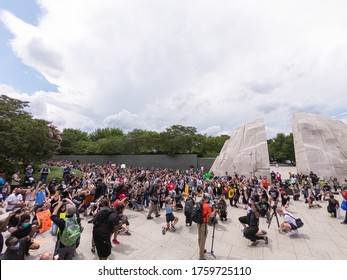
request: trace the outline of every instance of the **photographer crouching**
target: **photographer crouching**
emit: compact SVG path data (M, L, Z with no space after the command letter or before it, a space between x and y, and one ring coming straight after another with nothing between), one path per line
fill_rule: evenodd
M251 196L248 201L248 205L247 214L246 216L239 217L239 221L244 227L243 233L245 238L250 240L252 241L251 246L255 246L259 243L258 239L263 239L265 242L265 244L268 244L268 238L265 231L259 231L259 219L260 215L259 212L258 207L255 202L255 197Z

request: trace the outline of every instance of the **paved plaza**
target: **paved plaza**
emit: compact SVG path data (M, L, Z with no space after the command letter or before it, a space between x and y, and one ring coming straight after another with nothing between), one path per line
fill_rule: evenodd
M228 220L223 222L219 221L215 228L214 251L217 260L224 260L228 259L237 260L298 260L305 259L314 260L347 259L347 225L340 224L342 219L331 218L326 211L327 202L321 202L322 208L308 209L302 198L298 201L292 201L288 210L295 216L301 218L305 224L300 230L297 236L288 236L278 233L276 219L273 219L269 229L264 217L260 219L260 228L268 231L269 242L266 246L261 239L256 247L251 247L250 242L244 238L241 231L242 227L238 220L240 216L245 215L246 211L241 208L228 207ZM116 260L198 260L197 229L194 223L191 229L185 226L184 214L180 211L174 213L180 218L175 232L168 232L163 236L161 230L165 222L165 211L161 210L161 216L152 220L146 220L147 209L142 212L136 212L128 209L124 212L129 217L131 236L122 234L118 235L119 245L113 245L112 252L109 259ZM97 255L91 252L92 224L86 223L91 217L82 217L82 223L84 227L79 248L77 249L76 260L98 260ZM37 259L42 252L53 251L55 240L48 231L36 237L36 241L41 244L41 248L36 252L32 252L28 259ZM207 251L211 251L212 233L213 227L209 225L209 232L206 247ZM207 258L213 260L213 256L207 253ZM343 216L346 212L340 211ZM280 224L283 218L279 217Z

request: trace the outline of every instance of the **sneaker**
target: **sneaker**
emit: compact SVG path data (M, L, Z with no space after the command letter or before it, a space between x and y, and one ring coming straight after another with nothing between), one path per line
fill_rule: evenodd
M261 230L261 233L264 235L268 233L264 230Z
M191 225L188 226L190 230L192 227Z
M321 208L323 207L319 204L316 205L320 208Z
M166 229L167 228L163 227L162 232L163 235L165 235L166 231Z
M132 234L128 231L125 231L125 234L129 236Z
M147 216L147 220L150 220L154 218L150 216Z
M347 222L343 221L343 222L340 223L342 224L347 224Z
M161 214L159 214L154 217L158 218Z
M256 242L252 242L251 245L252 246L258 246L256 245L260 242L258 241L254 241Z
M268 237L266 236L264 237L265 243L266 244L268 244Z
M171 225L171 230L173 231L177 230L176 229L174 225Z
M114 242L112 243L117 245L121 243L116 239L114 239L113 241Z
M290 231L291 232L286 233L286 236L290 236L294 235L294 232Z

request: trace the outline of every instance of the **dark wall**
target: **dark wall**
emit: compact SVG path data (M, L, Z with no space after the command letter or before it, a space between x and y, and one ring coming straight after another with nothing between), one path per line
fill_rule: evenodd
M197 155L192 155L178 155L174 156L160 155L96 155L56 155L52 160L59 161L74 161L78 160L82 163L87 163L104 164L110 162L120 164L126 164L126 166L156 168L165 168L185 170L191 167L198 168L204 167L204 171L208 171L213 163L214 159L208 158L198 158Z

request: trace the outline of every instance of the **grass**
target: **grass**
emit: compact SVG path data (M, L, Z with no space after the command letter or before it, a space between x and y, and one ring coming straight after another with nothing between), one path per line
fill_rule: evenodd
M51 171L48 177L47 182L52 181L50 180L55 179L59 182L61 182L63 179L63 167L49 166L50 171ZM39 172L43 166L38 166L40 167L36 170L34 170L33 178L35 179L39 179L40 177L40 172ZM83 172L77 169L72 169L72 172L75 172L78 177L81 176L83 176ZM20 174L21 182L24 182L24 174L22 173Z

